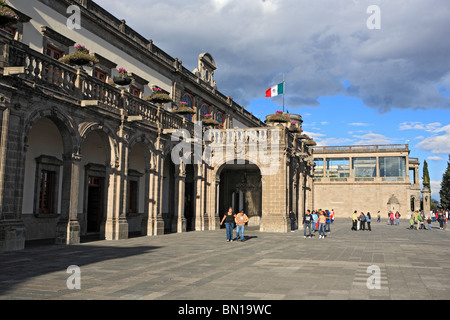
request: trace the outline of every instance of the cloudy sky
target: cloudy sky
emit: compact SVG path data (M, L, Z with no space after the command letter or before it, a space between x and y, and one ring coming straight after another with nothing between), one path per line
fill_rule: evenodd
M126 20L128 25L173 57L178 57L191 72L196 68L199 53L208 52L214 57L218 68L214 74L218 89L262 119L267 115L283 108L282 97L264 98L265 90L281 82L284 74L286 83L285 108L288 112L301 114L304 121L304 130L312 135L319 145L339 145L409 143L412 156L428 162L432 184L433 197L439 199L438 190L450 153L450 0L197 0L96 0L96 2L118 18ZM380 12L370 10L375 5Z

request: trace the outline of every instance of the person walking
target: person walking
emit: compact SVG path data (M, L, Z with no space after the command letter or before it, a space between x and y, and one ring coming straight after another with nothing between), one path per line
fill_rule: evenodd
M313 219L309 209L308 211L307 209L306 213L303 218L303 222L304 234L304 238L311 238L312 234L311 233L311 226L313 222ZM309 232L308 237L306 231L308 228Z
M419 226L420 218L419 218L420 216L418 211L415 211L413 216L414 218L413 217L414 221L414 229L417 230L418 230Z
M325 237L325 229L326 219L327 219L323 211L320 211L319 216L319 238L324 239Z
M369 211L366 216L366 220L368 228L368 231L371 231L371 215Z
M352 229L353 231L357 231L357 221L358 223L357 211L355 210L352 216Z
M389 221L390 225L393 225L394 223L394 214L395 213L391 212L389 214Z
M331 222L331 215L329 211L327 210L326 209L325 214L326 220L325 231L329 233L331 232L330 228Z
M289 216L291 223L291 232L294 232L296 223L296 218L295 214L291 209L289 212Z
M313 224L312 225L312 231L315 233L317 230L316 225L318 222L318 216L316 212L316 211L313 210L312 213Z
M362 211L359 217L360 225L360 230L363 230L364 232L365 228L366 217L363 212Z
M397 211L395 215L395 220L396 226L399 226L399 221L401 220L399 220L401 216L399 212Z
M232 207L229 207L229 208L228 212L224 215L220 224L221 226L225 221L226 233L226 241L228 242L233 241L233 231L235 219L236 215L232 212Z
M237 227L236 230L236 238L242 242L243 240L244 242L244 229L245 225L248 221L248 217L247 216L244 212L244 210L241 210L239 214L237 214L235 219Z
M380 222L381 220L381 216L380 211L378 211L377 216L377 222Z

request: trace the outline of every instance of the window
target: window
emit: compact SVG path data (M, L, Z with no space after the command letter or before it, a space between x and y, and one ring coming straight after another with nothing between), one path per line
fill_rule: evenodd
M130 86L130 92L133 96L140 97L141 95L141 90L134 86Z
M63 55L63 51L49 45L47 45L46 50L46 55L52 58L57 60L61 58Z
M330 178L345 178L349 177L350 167L349 158L330 158L326 160L327 164L326 163L327 176Z
M45 67L44 79L52 83L59 85L59 81L61 74L61 72L54 72L53 67L51 66L49 67ZM47 45L46 50L46 55L56 60L63 56L63 52L61 50L57 49L56 48L49 45Z
M57 214L58 208L59 178L60 169L62 165L62 161L52 156L41 155L40 157L36 158L36 178L35 187L34 210L35 214Z
M203 104L200 109L200 115L202 119L203 119L206 114L209 114L209 109L208 105L204 104Z
M40 182L41 181L39 196L39 213L51 213L54 208L52 208L54 189L55 172L45 170L41 170Z
M383 181L399 181L403 180L406 176L406 157L380 157L379 159L380 177L382 177Z
M318 158L314 160L315 164L314 171L314 178L321 178L325 175L324 174L323 168L324 162L323 158Z
M94 77L99 80L103 82L106 82L107 76L107 74L99 69L97 68L95 68L94 71Z
M222 113L221 112L217 112L216 115L216 121L220 122L219 123L218 129L219 127L219 129L223 129L224 119L224 117Z
M362 157L360 158L353 158L352 166L353 174L356 180L367 180L365 179L374 180L372 179L376 177L376 158L374 157Z
M181 101L186 102L188 107L193 108L193 98L190 94L186 93L182 96L182 97ZM185 117L190 121L192 121L192 116L193 115L189 114Z

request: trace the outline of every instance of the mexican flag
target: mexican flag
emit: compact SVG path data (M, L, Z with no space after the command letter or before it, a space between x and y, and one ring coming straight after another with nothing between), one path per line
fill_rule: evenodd
M267 90L266 89L266 93L265 97L274 97L276 96L284 93L284 83L281 83L277 85L272 87Z

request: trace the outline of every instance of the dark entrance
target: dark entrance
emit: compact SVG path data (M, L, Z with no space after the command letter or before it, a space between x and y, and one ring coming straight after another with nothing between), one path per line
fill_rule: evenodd
M104 178L101 177L89 176L88 194L87 207L87 232L100 232L100 226L103 215L103 202L102 204L103 196L103 184Z

